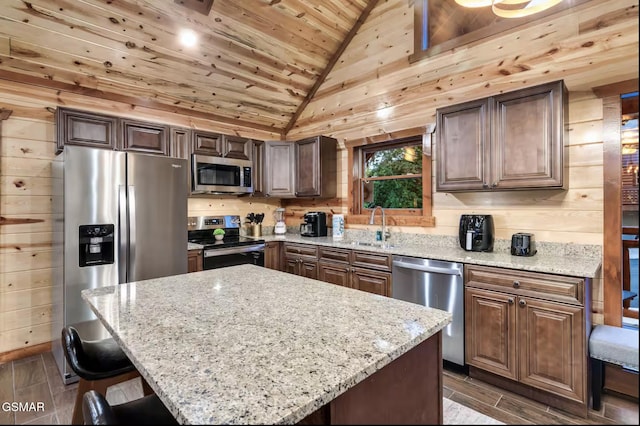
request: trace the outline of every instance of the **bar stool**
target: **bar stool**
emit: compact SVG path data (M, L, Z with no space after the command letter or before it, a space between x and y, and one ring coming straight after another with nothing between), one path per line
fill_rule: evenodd
M85 424L90 425L128 424L137 425L174 425L178 424L173 416L156 395L151 395L125 403L111 406L101 394L93 390L85 393L83 399L83 415Z
M140 376L135 367L113 339L109 338L98 341L83 341L74 326L67 326L62 329L62 343L67 361L73 370L80 377L77 394L72 416L72 425L82 424L82 398L87 391L94 390L106 395L107 388L115 384L130 380ZM145 380L141 377L144 395L150 395L154 393Z

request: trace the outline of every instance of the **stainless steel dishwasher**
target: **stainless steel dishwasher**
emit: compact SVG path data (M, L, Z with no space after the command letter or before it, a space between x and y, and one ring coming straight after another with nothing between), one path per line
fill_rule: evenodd
M393 259L392 268L392 297L398 299L450 312L453 317L451 323L442 330L443 352L443 359L464 367L464 304L463 281L463 265L458 263L395 255Z

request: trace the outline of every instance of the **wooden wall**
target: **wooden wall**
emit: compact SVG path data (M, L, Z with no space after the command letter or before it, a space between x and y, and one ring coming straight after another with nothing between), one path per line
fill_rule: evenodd
M0 355L56 340L59 336L51 331L52 275L52 203L51 162L56 161L54 111L57 106L62 106L182 126L222 132L238 132L246 136L264 139L276 139L278 134L241 129L178 115L150 110L116 102L108 102L0 80L0 107L13 111L9 119L2 122L0 143ZM279 200L229 198L190 198L188 208L189 215L239 214L244 216L249 212L266 212L265 224L273 224L272 210L279 206Z

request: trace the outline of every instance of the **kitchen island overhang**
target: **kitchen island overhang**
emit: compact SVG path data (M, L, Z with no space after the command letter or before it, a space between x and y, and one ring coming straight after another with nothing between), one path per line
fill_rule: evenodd
M83 297L178 421L187 424L290 424L302 421L313 423L442 423L442 385L441 330L451 322L451 313L251 265L231 267L83 291Z

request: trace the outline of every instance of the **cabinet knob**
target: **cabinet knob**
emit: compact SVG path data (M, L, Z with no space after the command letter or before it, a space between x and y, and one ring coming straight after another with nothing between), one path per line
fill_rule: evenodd
M516 280L516 281L513 282L513 287L515 288L519 288L520 286L520 282Z
M514 300L513 298L509 298L508 301L509 304L512 305L514 304Z
M495 183L492 183L491 187L494 188L497 186L497 183L493 182Z
M489 185L487 183L483 183L482 187L485 188L489 188Z
M524 307L526 305L526 301L524 299L520 299L519 301L519 305L522 307Z

